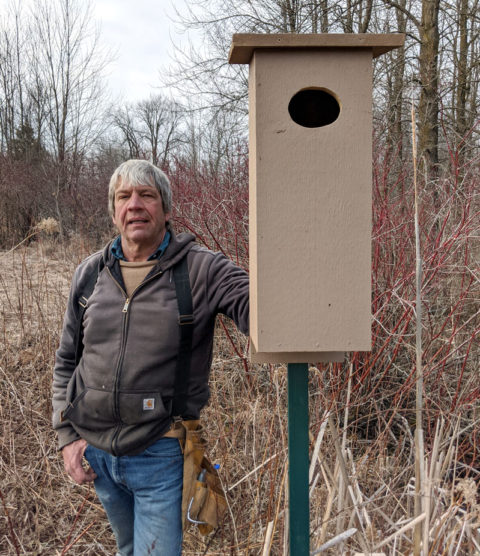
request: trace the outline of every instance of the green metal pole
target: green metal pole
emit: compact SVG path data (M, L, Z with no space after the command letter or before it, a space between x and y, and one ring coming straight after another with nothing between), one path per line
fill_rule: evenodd
M289 459L289 510L290 556L309 556L309 444L308 389L308 364L300 363L288 364L288 437Z

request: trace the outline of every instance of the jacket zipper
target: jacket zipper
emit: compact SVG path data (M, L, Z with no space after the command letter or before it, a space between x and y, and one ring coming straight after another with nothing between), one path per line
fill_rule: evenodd
M125 291L113 275L108 267L106 267L111 278L121 291L125 297L125 302L122 309L123 316L120 352L115 371L114 390L113 395L114 393L114 415L118 423L112 439L112 452L115 456L117 453L116 448L118 435L122 426L120 417L119 404L119 393L118 388L125 351L126 346L129 312L129 308L132 298L141 287L163 273L163 271L159 271L147 279L141 282L133 291L129 297Z

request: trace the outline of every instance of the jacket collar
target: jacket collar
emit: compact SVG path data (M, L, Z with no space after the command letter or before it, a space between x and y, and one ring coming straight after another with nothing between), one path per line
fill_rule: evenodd
M176 235L169 222L167 225L167 229L171 235L170 240L161 258L160 258L155 266L156 269L164 271L176 264L191 248L195 241L195 236L192 234L183 232ZM118 260L111 252L112 243L116 240L112 240L103 248L103 258L106 266L112 269Z

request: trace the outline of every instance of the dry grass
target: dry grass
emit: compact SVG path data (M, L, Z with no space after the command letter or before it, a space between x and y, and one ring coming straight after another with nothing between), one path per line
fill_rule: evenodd
M65 477L50 426L50 395L53 355L58 339L70 277L77 260L69 253L43 249L39 243L1 259L1 322L2 340L0 367L1 395L1 435L0 470L2 500L0 554L111 554L115 546L92 488L75 486ZM356 528L356 532L323 553L334 554L384 550L386 554L408 554L412 549L413 476L413 441L410 423L400 415L379 424L380 437L375 440L360 439L352 415L358 409L352 400L344 398L341 414L333 408L326 415L324 409L330 406L327 375L332 369L311 368L311 518L312 548L319 547L344 532ZM211 458L221 465L222 478L229 493L230 511L222 530L206 541L193 530L185 535L185 554L262 554L268 526L271 522L270 554L286 554L285 545L287 439L286 422L286 379L283 367L252 368L246 375L227 341L220 334L212 374L212 400L205 412ZM426 463L428 482L428 515L431 554L475 554L480 548L480 514L476 496L475 471L465 478L464 468L455 467L461 438L479 424L471 421L468 430L461 430L460 420L451 419L448 425L440 421ZM455 479L456 469L462 470L462 479Z
M412 221L407 190L382 190L381 175L376 176L373 273L374 349L370 355L351 354L345 363L310 368L311 508L311 551L327 555L381 553L393 555L412 554L414 521L414 430L415 350ZM0 435L0 554L112 554L115 546L103 512L91 488L73 485L65 476L50 425L50 400L53 357L58 341L69 284L75 265L92 249L76 240L67 247L39 241L0 257ZM424 196L422 220L425 272L422 294L426 310L424 322L425 408L425 450L421 521L429 555L471 555L480 553L479 462L480 453L479 322L479 227L478 194L474 183L469 190L439 190L435 210ZM211 460L220 464L221 477L228 492L229 511L221 530L205 540L193 528L185 535L184 554L288 555L287 447L286 370L281 366L250 366L246 357L246 340L227 323L219 325L211 379L212 399L204 414ZM248 254L239 222L235 239L221 235L230 228L208 227L208 214L214 214L206 195L200 195L208 229L203 230L204 243L220 246L233 258L244 262Z
M2 500L0 554L60 554L68 543L93 521L94 523L84 541L78 544L84 549L79 553L110 554L114 545L113 541L98 543L95 538L110 538L104 520L98 518L103 513L91 491L72 486L65 477L51 428L51 381L54 353L58 343L69 284L74 267L82 255L81 246L76 257L55 245L39 243L16 251L6 257L0 255L0 329L2 336L0 355L0 388L1 392L0 415L1 428L0 471ZM86 498L82 511L78 511Z

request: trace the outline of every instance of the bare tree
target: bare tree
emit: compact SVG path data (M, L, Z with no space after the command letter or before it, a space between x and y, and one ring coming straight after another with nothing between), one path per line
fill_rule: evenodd
M91 26L92 15L89 2L80 3L74 0L40 0L35 3L31 26L31 31L40 46L32 52L32 61L37 72L35 82L43 84L47 100L48 127L50 146L59 164L63 164L67 157L74 159L82 155L98 137L104 126L102 98L102 73L108 61L108 56L102 53L99 44L99 31Z
M195 97L198 106L246 113L247 81L246 67L240 66L228 67L227 60L232 34L240 32L275 33L348 32L401 32L407 35L406 47L378 60L375 86L385 115L386 141L391 153L399 147L398 154L402 156L402 145L410 140L406 132L408 117L404 105L406 90L417 96L419 158L428 170L434 171L445 158L440 127L444 126L458 144L473 127L478 118L478 96L480 77L480 20L478 16L479 0L457 0L453 3L445 0L377 0L243 0L233 3L227 0L191 0L188 13L178 15L178 21L186 30L191 29L202 34L204 47L179 52L177 58L177 71L172 82L182 92Z
M403 157L403 128L402 124L405 82L406 54L406 47L404 45L390 54L391 61L392 61L391 71L387 73L391 76L391 87L387 111L388 117L388 122L387 147L390 152L397 150L398 157L401 161ZM403 11L396 10L396 29L402 33L406 33L407 29L407 17ZM399 0L400 5L404 8L406 7L406 0Z
M192 145L188 145L188 154L189 162L192 167L199 166L213 179L221 174L226 172L229 166L240 156L244 156L246 129L243 121L235 112L211 110L198 113L190 119L187 138Z
M418 108L420 120L418 139L419 154L423 157L426 169L433 169L438 163L438 146L439 130L438 125L439 103L438 87L439 75L439 69L438 65L440 38L439 29L439 20L440 0L422 0L422 19L418 26L420 42L419 65L419 74L421 86L421 91Z
M149 153L153 163L164 167L173 149L178 143L179 139L180 125L182 114L181 108L175 103L166 99L160 95L155 95L146 100L140 101L136 107L136 115L140 125L140 131L142 138L149 146Z
M449 124L454 134L454 141L458 146L459 165L462 166L466 158L472 155L472 142L468 137L478 118L478 104L480 57L479 39L480 35L480 22L478 15L480 7L479 0L457 0L455 5L445 6L445 18L450 21L453 32L449 33L446 38L446 43L452 55L451 71L445 72L449 78L451 85L449 119Z
M339 3L337 8L341 14L340 21L344 33L365 33L368 31L370 22L372 16L373 0L361 0L352 2L352 0L346 0L346 3Z
M31 34L29 27L29 17L21 3L9 5L0 24L0 147L2 151L10 150L9 146L15 139L18 133L22 134L25 130L25 126L30 127L36 139L40 143L45 140L45 132L47 97L46 87L32 59L32 51L41 49L42 45L37 42Z
M120 137L120 143L126 147L131 158L138 158L149 157L155 165L165 166L172 155L173 150L179 143L182 132L181 128L183 115L183 109L176 103L158 94L136 103L130 103L114 110L111 117L112 122Z
M26 71L22 53L26 49L24 32L20 24L21 18L20 6L7 11L0 25L0 130L2 150L8 147L10 143L15 137L16 129L21 128L25 121L25 93Z
M2 152L14 137L16 120L15 116L16 110L16 85L11 36L7 33L6 29L2 29L2 33L0 47L0 81L1 93L0 124L2 144Z
M425 170L434 174L442 159L440 155L440 125L451 136L447 139L452 145L459 145L459 156L462 158L475 141L466 142L466 138L478 118L478 90L480 78L479 72L480 60L479 43L480 29L478 16L479 0L458 0L454 3L438 0L422 0L420 14L415 11L418 5L414 3L409 4L403 0L384 0L385 5L395 9L399 30L406 32L413 49L418 70L416 80L419 84L418 115L418 154ZM401 96L405 87L395 86L396 94ZM398 70L407 61L399 59ZM396 56L403 55L400 50Z
M177 86L179 90L190 97L195 96L198 106L212 106L246 113L247 77L247 69L241 66L229 66L227 60L232 34L242 32L269 33L311 33L332 31L365 32L369 30L373 11L373 0L365 0L349 1L347 5L339 0L240 0L234 3L228 0L190 0L188 14L177 13L178 22L186 29L201 32L205 49L194 48L177 50L177 70L172 76L171 83Z
M63 236L64 220L60 199L64 191L70 190L77 183L80 169L85 155L104 130L106 123L103 100L102 75L109 56L101 52L99 44L99 30L91 27L91 10L89 2L81 3L75 0L38 0L32 7L29 30L36 47L31 50L30 62L35 74L31 81L32 103L38 118L38 125L43 127L44 144L52 154L55 165L55 183L52 195L55 201L56 214Z
M143 154L142 150L140 134L135 119L135 107L131 104L126 104L125 106L115 109L112 113L111 117L114 128L119 132L120 138L120 143L127 147L129 158L141 158Z

